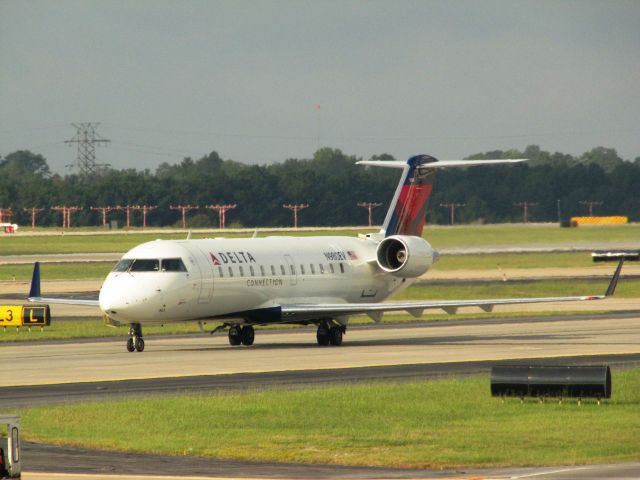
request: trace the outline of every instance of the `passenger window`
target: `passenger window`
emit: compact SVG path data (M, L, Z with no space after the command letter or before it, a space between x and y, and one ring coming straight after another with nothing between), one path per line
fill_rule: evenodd
M159 260L155 259L136 259L131 266L130 271L135 272L157 272L159 269Z
M340 265L340 269L341 273L345 273L345 272L344 268L343 263L338 264Z
M255 276L254 270L253 266L249 266L250 271L250 275L253 276Z
M280 264L282 265L280 265L281 275L285 275L286 274L285 270L284 265Z
M223 271L222 267L218 267L218 269L219 277L222 278L224 277L223 272Z
M272 265L270 266L271 272L271 274L275 276L276 275L276 271L274 266Z
M300 268L300 272L303 276L305 273L304 267L301 263Z
M161 262L161 271L182 272L186 272L187 270L181 258L175 258L173 259L163 259Z
M234 276L233 274L233 270L231 266L228 267L229 277L233 277Z
M239 266L239 274L241 277L244 276L244 270L242 266Z
M310 264L310 270L311 274L315 274L315 269L313 264Z
M260 264L260 269L262 277L263 276L265 276L265 270L263 266L261 265Z
M325 273L323 264L319 264L319 268L320 274L324 274Z
M333 264L329 264L329 268L331 273L333 274L335 273L334 266Z
M290 267L291 275L295 275L296 274L295 267L294 265L290 265Z
M115 272L123 272L127 271L134 261L133 259L124 259L119 261L113 269L112 271Z

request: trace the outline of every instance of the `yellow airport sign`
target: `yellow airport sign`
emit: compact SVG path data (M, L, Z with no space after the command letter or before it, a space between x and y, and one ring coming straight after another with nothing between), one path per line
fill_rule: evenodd
M50 326L50 310L49 305L35 305L31 306L9 305L0 305L0 327L42 326Z

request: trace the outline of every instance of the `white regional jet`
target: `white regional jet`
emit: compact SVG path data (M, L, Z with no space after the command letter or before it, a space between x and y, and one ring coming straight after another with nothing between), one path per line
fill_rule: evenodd
M360 161L359 164L402 169L402 175L380 233L360 235L356 238L339 236L246 238L238 239L156 240L139 245L125 254L104 281L97 300L45 297L41 295L39 265L35 265L29 300L35 302L95 305L103 312L105 323L112 326L129 324L128 351L144 351L142 325L176 322L220 322L218 329L227 328L230 345L252 345L254 341L254 325L278 324L317 324L317 344L341 346L350 315L366 314L377 322L386 311L406 311L417 318L426 309L438 308L454 314L459 307L476 306L490 312L494 305L593 300L612 294L619 275L618 268L606 295L562 297L443 301L385 302L388 297L408 287L437 261L438 253L422 237L427 201L431 193L436 169L443 168L516 163L524 160L463 160L439 161L429 155L418 155L403 161Z

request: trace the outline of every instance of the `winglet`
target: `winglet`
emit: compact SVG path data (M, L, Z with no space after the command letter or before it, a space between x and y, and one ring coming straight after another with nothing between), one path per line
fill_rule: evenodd
M621 271L625 258L624 256L621 256L618 265L605 294L605 297L609 297L613 296L620 276Z
M34 267L31 284L29 294L29 298L39 297L41 296L40 279L40 267L39 262L35 262Z

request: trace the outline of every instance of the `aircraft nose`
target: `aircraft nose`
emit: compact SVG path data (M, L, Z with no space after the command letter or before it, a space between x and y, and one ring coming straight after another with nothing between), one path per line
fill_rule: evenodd
M104 286L100 291L99 300L100 307L103 312L107 314L116 314L122 312L128 306L129 302L117 291L111 287Z

